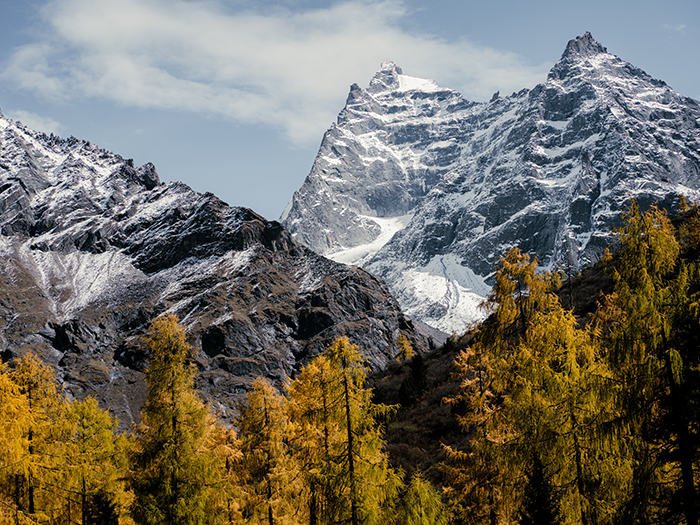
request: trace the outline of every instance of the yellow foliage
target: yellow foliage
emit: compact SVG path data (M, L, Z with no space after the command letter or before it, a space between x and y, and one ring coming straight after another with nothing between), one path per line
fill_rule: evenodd
M232 492L235 486L230 461L238 455L238 443L233 433L222 428L200 400L194 388L194 367L186 362L191 350L186 341L185 331L174 316L169 314L156 319L150 326L145 342L151 358L146 373L148 392L146 404L143 409L134 450L132 454L130 484L134 492L131 515L138 524L172 523L191 524L223 522L240 517L238 510L231 502Z
M397 340L396 343L399 349L397 356L397 361L400 363L410 360L415 354L415 353L409 340L406 336L402 334Z
M297 452L295 456L304 475L306 510L319 523L334 523L342 520L355 525L361 523L371 525L387 519L390 505L400 486L400 476L389 466L387 456L382 447L382 422L395 408L371 403L371 390L364 388L367 372L360 352L345 336L334 341L325 352L307 365L290 385L289 415L294 430L293 445Z

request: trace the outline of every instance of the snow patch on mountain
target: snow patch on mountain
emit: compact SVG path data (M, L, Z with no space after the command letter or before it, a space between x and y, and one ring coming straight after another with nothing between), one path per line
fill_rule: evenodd
M341 247L335 251L330 251L326 253L327 257L337 262L348 264L361 266L366 262L389 241L391 240L395 233L405 228L412 218L412 214L407 214L402 216L385 218L363 216L359 216L360 219L373 222L379 226L381 230L377 237L369 243L348 248Z
M10 261L14 258L22 269L29 272L48 301L48 306L55 316L58 322L64 322L73 317L76 313L93 303L119 291L122 286L133 284L145 279L145 275L134 267L128 258L119 252L108 252L96 254L76 251L65 253L32 249L29 243L19 243L11 237L0 236L0 256Z
M441 90L440 86L433 80L419 78L406 75L398 75L399 82L399 86L398 90L399 92L415 90L425 92L432 92Z
M415 267L397 265L390 273L382 272L392 276L392 289L408 315L418 318L427 324L447 333L464 333L469 323L482 320L487 313L482 304L490 288L481 277L462 265L460 259L451 254L433 257L426 265ZM373 264L367 267L372 270Z

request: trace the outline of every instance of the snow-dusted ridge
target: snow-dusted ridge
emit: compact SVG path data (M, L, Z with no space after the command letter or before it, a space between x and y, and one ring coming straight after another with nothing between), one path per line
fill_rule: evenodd
M620 224L621 213L634 197L644 206L656 202L672 210L680 194L700 199L700 104L610 53L588 33L570 41L543 84L483 103L472 102L430 80L411 78L392 62L384 62L365 90L354 84L336 123L326 132L312 170L285 210L282 220L296 238L318 252L366 268L387 281L403 308L416 318L448 332L458 331L485 314L474 306L488 290L488 280L499 257L514 245L538 257L544 269L572 264L576 270L597 260L612 238L611 228ZM385 222L399 216L412 217L387 243Z
M128 427L139 412L145 390L142 371L147 359L142 337L151 320L164 313L176 314L187 330L198 372L199 389L225 416L256 377L262 375L281 385L305 362L338 336L348 336L362 349L369 365L378 370L394 358L397 338L407 335L420 352L431 344L405 316L383 282L360 268L333 262L294 242L289 233L277 222L267 220L248 209L229 206L211 194L200 194L181 182L161 184L153 164L135 167L132 162L83 140L46 136L0 116L0 357L6 361L33 351L56 368L57 378L72 396L94 395Z

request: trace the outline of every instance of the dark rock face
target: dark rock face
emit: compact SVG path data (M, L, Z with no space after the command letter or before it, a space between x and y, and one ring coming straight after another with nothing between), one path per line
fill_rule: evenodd
M150 321L164 312L176 313L187 329L198 370L198 386L215 408L226 415L258 374L268 377L281 386L306 360L322 351L334 338L345 334L361 347L371 367L378 370L395 357L395 341L404 333L420 351L430 344L404 316L383 282L360 269L330 261L294 241L281 223L268 221L247 208L232 208L211 194L198 194L182 183L161 184L152 163L135 169L132 162L76 139L65 140L33 132L0 116L0 354L7 361L32 350L55 367L63 387L78 397L93 395L118 416L123 427L136 420L145 395L143 370L148 361L141 339Z
M463 331L465 324L483 314L474 307L488 289L494 264L512 245L537 256L545 269L571 265L575 271L596 261L613 238L611 228L621 225L621 215L634 197L643 207L655 203L673 210L681 193L696 201L700 196L700 105L613 55L587 33L571 41L543 84L508 96L494 96L489 103L470 103L455 91L403 75L393 63L385 63L366 89L353 88L337 123L326 134L311 172L281 218L295 238L331 258L358 264L387 281L406 313L446 332Z

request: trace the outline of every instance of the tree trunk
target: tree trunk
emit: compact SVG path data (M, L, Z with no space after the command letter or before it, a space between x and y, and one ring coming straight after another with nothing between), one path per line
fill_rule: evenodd
M355 478L353 437L351 418L349 391L347 374L344 370L343 382L344 386L347 429L348 451L348 465L350 481L351 499L351 525L359 525L357 514L357 505L356 482Z
M273 512L272 503L271 505L272 495L272 490L271 483L269 478L268 476L267 485L268 508L268 524L270 525L274 525Z
M579 494L582 498L587 500L585 493L585 487L584 483L582 459L580 444L579 444L577 432L577 421L573 412L571 412L572 431L574 443L574 448L577 478L577 487ZM589 525L587 513L585 509L581 509L581 525Z
M28 504L28 511L32 516L35 512L34 491L32 475L30 470L27 476ZM30 428L28 434L28 454L30 463L34 461L33 454L34 456L33 429ZM29 410L33 411L33 405L32 386L30 382L27 389L29 406Z
M169 523L176 524L176 509L178 498L178 481L176 473L177 468L173 468L171 475L171 490L172 490L170 506L170 519ZM176 405L176 393L173 379L171 386L171 399L172 421L171 420L172 428L172 438L175 443L177 439L177 428ZM173 466L177 467L177 447L175 447L175 459L174 457L175 465Z
M687 525L698 525L698 514L695 504L697 495L694 482L693 467L694 452L693 447L693 441L688 431L688 420L686 400L681 391L681 387L675 382L669 352L665 350L665 366L670 389L670 403L673 425L676 431L678 447L678 455L681 468L683 509ZM667 345L665 336L663 337L664 351Z
M267 489L268 511L268 525L274 525L272 502L272 487L270 478L272 469L272 461L268 444L268 449L266 455L267 463L266 467L267 473ZM267 432L271 432L271 427L266 399L264 399L264 419Z
M86 489L86 485L85 478L83 475L82 480L81 505L82 511L82 525L87 525L87 512Z
M317 494L316 483L311 481L310 485L310 489L311 497L310 495L309 514L309 525L318 525L317 511L318 499Z
M33 481L31 472L29 472L27 477L28 487L28 511L31 515L35 514L35 510L34 491ZM33 461L34 448L33 443L33 432L30 428L28 437L29 445L28 449L29 457L29 462Z

